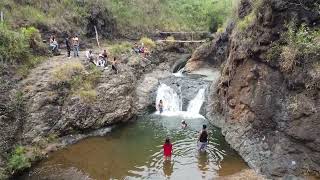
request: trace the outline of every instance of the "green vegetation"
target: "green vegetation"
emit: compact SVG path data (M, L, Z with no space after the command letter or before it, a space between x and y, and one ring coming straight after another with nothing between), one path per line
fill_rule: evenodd
M288 26L288 30L283 36L281 42L284 44L278 44L280 43L274 45L273 50L276 48L279 50L275 51L271 51L268 53L274 53L273 55L269 55L269 58L275 58L280 59L280 67L282 71L287 73L292 72L297 65L302 63L315 62L320 58L320 46L318 40L320 37L320 29L311 29L303 24L299 28L295 28L295 25L291 23Z
M243 18L237 20L237 29L242 32L244 31L252 25L256 20L257 13L259 12L259 8L261 8L263 0L252 0L250 6L251 4L251 12Z
M122 34L135 31L145 32L152 31L156 29L177 31L206 30L210 30L214 31L225 22L231 13L236 0L203 0L199 1L189 0L124 0L102 0L88 1L66 0L59 1L41 0L23 0L19 1L5 0L0 1L0 9L5 9L6 20L7 24L20 27L31 25L37 27L51 27L60 28L67 32L71 32L77 26L76 32L80 33L84 33L87 23L86 21L92 4L97 4L101 7L105 7L111 11L116 20Z
M12 153L9 159L8 164L8 168L9 172L13 173L17 171L22 170L31 166L30 159L26 157L26 152L25 148L21 146L17 146L13 152Z
M130 52L132 48L132 44L128 42L120 42L122 43L117 43L112 45L109 47L109 51L112 55L113 56L120 56L122 54Z
M151 39L146 37L142 37L144 38L141 38L140 43L144 44L144 47L147 47L148 49L152 49L156 47L156 43Z
M97 93L94 89L101 75L101 71L94 66L90 66L89 70L85 70L84 66L78 61L74 62L71 62L67 63L62 66L55 69L54 68L53 74L55 78L56 84L63 84L67 83L69 85L73 95L79 96L82 100L88 103L93 102L96 100Z
M242 32L246 30L250 25L252 25L256 18L256 15L254 11L253 11L248 15L244 17L244 18L239 21L238 21L237 25L237 29L241 31Z

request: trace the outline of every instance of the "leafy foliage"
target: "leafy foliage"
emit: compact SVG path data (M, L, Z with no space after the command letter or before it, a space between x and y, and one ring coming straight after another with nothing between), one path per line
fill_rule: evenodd
M320 37L320 29L311 29L304 24L297 28L295 24L291 23L287 27L288 29L282 36L279 42L274 43L267 55L267 59L270 61L280 60L280 67L282 71L288 73L292 72L297 65L302 65L300 64L310 62L317 61L320 57L320 45L319 41Z
M9 159L8 164L8 170L12 173L16 172L17 171L22 170L31 166L30 159L26 157L26 152L25 148L21 146L17 146L13 152L12 153Z

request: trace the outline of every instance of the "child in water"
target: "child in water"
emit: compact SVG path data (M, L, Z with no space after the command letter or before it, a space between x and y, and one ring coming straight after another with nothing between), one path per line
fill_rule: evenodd
M164 160L167 161L171 161L172 151L172 144L170 143L170 139L168 138L167 137L163 146L164 156Z
M182 120L181 123L181 128L183 129L187 128L187 124L185 120Z

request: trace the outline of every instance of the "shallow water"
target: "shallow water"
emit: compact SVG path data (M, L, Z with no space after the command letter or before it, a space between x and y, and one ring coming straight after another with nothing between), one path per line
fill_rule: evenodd
M210 179L220 176L227 176L248 168L242 159L228 145L221 134L220 130L210 125L208 129L210 134L209 145L206 153L198 153L196 149L196 141L198 133L203 124L207 124L206 119L185 119L189 126L186 130L180 128L181 117L173 116L166 117L155 115L151 115L140 118L136 121L116 129L107 136L88 138L57 152L52 153L47 160L42 161L32 169L29 173L20 178L32 180L39 179L96 179L100 180L104 179ZM163 162L162 145L164 140L167 136L172 139L173 147L173 160L170 162Z

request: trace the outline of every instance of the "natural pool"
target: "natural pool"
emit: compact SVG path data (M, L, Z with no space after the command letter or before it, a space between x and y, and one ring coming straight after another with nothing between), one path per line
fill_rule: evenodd
M211 179L221 176L231 175L249 167L244 162L241 158L226 142L219 129L211 125L207 125L210 135L207 153L198 153L196 147L197 135L203 124L208 124L207 120L200 118L195 118L185 119L189 127L186 129L180 129L181 116L170 116L148 115L138 118L138 120L114 129L111 133L104 137L94 137L85 139L64 149L50 154L48 158L38 164L28 173L19 178L28 180L49 179L97 179L99 180L112 179ZM170 137L173 143L173 160L170 162L163 162L162 145L166 136Z

